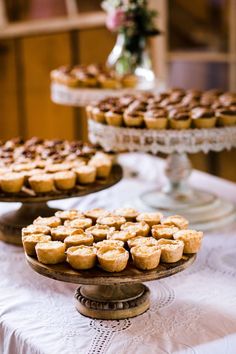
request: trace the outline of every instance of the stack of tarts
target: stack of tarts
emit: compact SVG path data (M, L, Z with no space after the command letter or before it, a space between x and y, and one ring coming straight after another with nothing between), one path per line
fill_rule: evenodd
M137 85L138 79L136 75L132 74L118 75L115 71L108 68L103 65L94 64L86 65L78 65L73 67L67 66L63 66L51 71L51 78L52 82L65 85L65 86L73 88L93 88L110 89L133 88Z
M138 128L157 129L175 129L180 130L194 128L212 128L216 126L231 126L236 124L236 93L224 92L217 90L211 90L203 92L196 90L185 90L177 88L155 95L146 93L135 95L128 94L118 97L108 97L86 108L88 118L100 123L115 126L122 126Z
M43 195L57 195L63 192L76 190L79 186L92 184L98 179L105 179L110 175L113 162L113 157L98 150L91 145L77 141L55 140L44 140L35 137L25 141L19 138L12 139L4 142L0 142L0 195L6 196L7 195L32 196Z
M180 215L176 215L165 217L159 212L138 212L131 208L121 208L110 212L99 208L82 212L77 210L61 211L56 212L55 216L43 218L39 217L30 225L22 229L22 238L24 249L27 255L37 257L38 261L44 264L55 264L67 261L73 269L80 270L90 269L96 266L108 272L121 272L130 264L141 270L149 270L157 268L160 262L173 263L180 261L184 254L191 254L199 252L203 236L202 232L188 229L188 221Z

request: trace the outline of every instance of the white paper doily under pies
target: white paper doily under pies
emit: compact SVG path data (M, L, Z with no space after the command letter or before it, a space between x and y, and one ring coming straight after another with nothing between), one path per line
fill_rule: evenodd
M236 147L236 126L228 127L218 127L210 129L162 130L156 130L136 128L118 127L110 126L89 120L89 138L92 143L102 146L105 151L126 152L137 152L157 154L162 153L169 155L166 161L165 173L168 179L168 183L159 190L152 190L146 192L140 196L144 208L152 210L159 209L168 214L172 213L177 213L186 216L193 228L199 228L204 230L225 225L235 219L235 207L232 203L225 201L210 193L196 189L191 188L187 182L192 168L186 153L191 153L215 151L229 150ZM142 209L139 201L138 207Z

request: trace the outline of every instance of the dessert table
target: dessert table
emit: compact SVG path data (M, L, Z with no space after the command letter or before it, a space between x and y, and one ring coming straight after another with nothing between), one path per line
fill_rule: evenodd
M115 321L96 320L84 317L77 312L71 299L77 285L65 283L43 277L35 273L26 263L22 248L0 242L0 354L11 354L141 354L145 353L154 354L170 353L181 354L203 354L207 353L222 354L235 354L236 339L236 221L224 228L206 232L202 248L194 264L183 272L162 280L149 282L151 293L151 309L137 318ZM124 167L124 179L112 188L81 198L50 202L51 207L64 209L71 208L86 209L96 207L114 208L118 206L133 205L133 201L143 192L157 186L157 180L162 185L165 177L162 173L163 161L155 157L139 154L125 154L119 157ZM216 193L222 197L236 203L236 185L205 173L194 171L190 181L193 186ZM0 203L0 212L11 210L12 205Z

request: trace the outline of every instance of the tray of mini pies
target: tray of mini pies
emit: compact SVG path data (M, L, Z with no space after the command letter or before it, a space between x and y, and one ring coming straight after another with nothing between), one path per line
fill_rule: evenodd
M156 272L169 271L169 275L174 274L177 268L182 266L187 261L194 261L195 257L201 246L203 233L199 231L188 229L188 221L180 215L176 215L165 217L159 212L139 212L131 208L119 208L112 212L99 208L82 212L77 210L57 211L54 216L45 218L39 217L30 225L22 229L22 240L26 256L33 265L41 265L46 275L51 269L57 273L57 279L64 280L66 275L72 279L78 275L84 278L83 284L88 279L113 276L117 277L121 276L134 278L140 278L144 273L149 275L150 280L156 276Z
M154 130L159 130L168 129L179 130L195 128L199 129L229 126L236 125L236 93L229 92L225 92L218 90L201 91L192 89L188 90L177 88L173 89L154 95L151 93L128 94L117 97L107 97L93 104L88 105L86 108L88 118L102 124L120 127L139 128L144 128Z
M118 165L114 164L114 155L108 154L96 149L92 145L78 141L54 140L45 140L35 137L25 141L19 138L15 138L4 142L0 142L0 201L40 201L65 198L75 196L80 196L106 188L118 182L122 177L122 168Z

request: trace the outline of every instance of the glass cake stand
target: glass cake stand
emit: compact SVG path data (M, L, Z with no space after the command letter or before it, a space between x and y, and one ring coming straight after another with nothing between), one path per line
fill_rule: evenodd
M76 305L77 310L82 314L88 317L100 319L115 320L128 318L137 316L147 311L150 305L149 296L150 291L148 287L140 282L150 281L170 276L184 270L192 264L196 258L195 254L184 255L180 261L175 263L160 263L158 267L152 270L146 271L142 271L138 269L130 262L124 271L117 273L109 273L104 271L98 267L85 271L77 271L72 269L68 263L64 263L53 265L45 265L41 263L35 258L26 255L27 262L36 272L44 276L61 281L77 284L81 284L75 293Z
M119 182L122 178L122 168L118 165L114 165L108 178L104 180L96 180L92 185L78 186L71 191L65 192L57 192L53 194L38 196L30 196L23 192L18 195L6 195L0 194L0 202L13 203L21 203L20 208L0 215L0 240L9 243L17 245L22 245L21 236L21 229L30 224L39 216L46 217L53 216L58 209L50 208L47 204L48 201L80 197L106 189Z
M223 200L215 195L199 189L192 188L188 183L188 179L191 173L192 167L187 154L202 152L229 150L236 146L236 126L230 127L221 127L209 129L164 130L155 130L107 126L89 119L89 138L92 143L102 146L105 151L126 152L142 152L151 153L155 155L160 152L168 155L166 161L165 174L169 182L159 190L153 190L146 192L140 197L145 206L151 209L157 209L162 210L168 214L179 213L187 217L192 226L202 229L208 229L225 224L233 220L236 214L235 206L231 203Z

